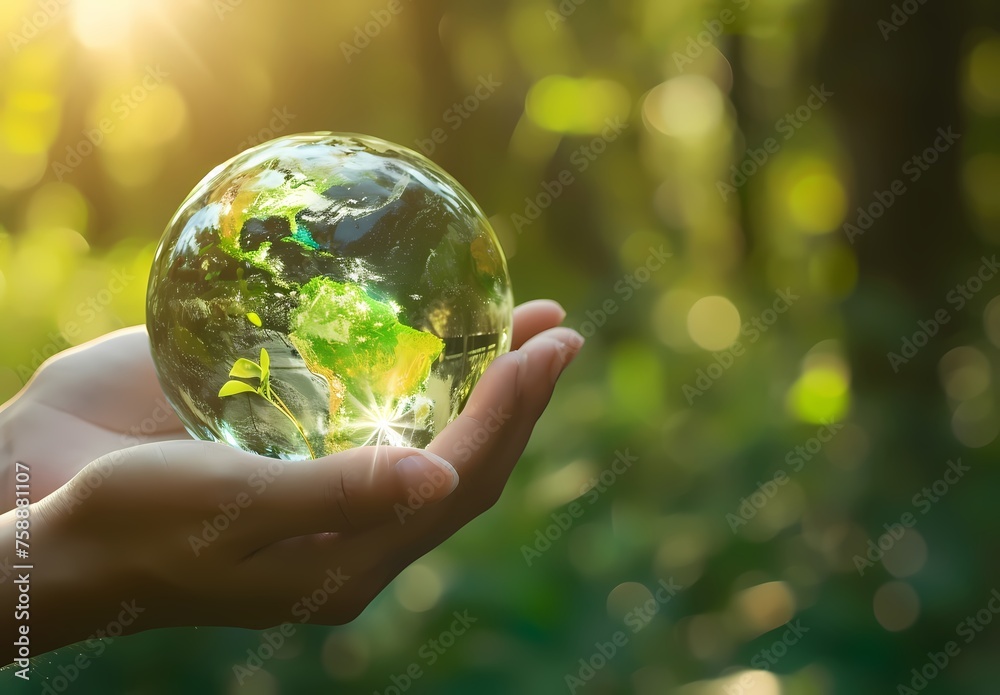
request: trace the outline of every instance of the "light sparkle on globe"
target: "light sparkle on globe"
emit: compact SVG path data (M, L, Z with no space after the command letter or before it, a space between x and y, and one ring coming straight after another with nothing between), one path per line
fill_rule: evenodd
M494 233L478 205L459 183L430 161L405 148L369 136L315 133L281 138L248 150L212 171L185 200L166 229L153 263L147 297L147 324L154 362L165 393L191 435L277 458L307 459L365 445L426 446L461 410L490 361L510 348L513 303L505 258Z

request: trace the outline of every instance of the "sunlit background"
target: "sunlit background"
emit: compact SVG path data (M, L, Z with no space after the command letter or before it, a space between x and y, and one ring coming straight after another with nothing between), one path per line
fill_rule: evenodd
M500 506L402 574L354 624L341 628L301 627L253 677L241 679L232 670L262 643L256 632L220 629L158 631L116 641L72 683L69 693L392 693L393 677L420 666L409 692L548 695L555 693L810 695L898 692L951 639L962 647L928 691L995 693L1000 625L985 625L967 644L956 626L985 609L1000 578L996 539L1000 279L970 282L1000 243L1000 8L989 0L902 2L916 12L894 17L891 2L799 0L471 0L329 2L232 0L3 0L0 11L0 246L0 401L14 395L45 356L143 319L147 273L159 235L184 196L210 169L248 146L281 134L318 130L362 132L421 149L466 185L488 213L508 254L517 300L556 297L589 343L561 386ZM454 612L467 611L477 622L431 663L422 648L450 628ZM959 458L972 469L926 510L915 499ZM866 552L908 511L919 520L867 567ZM36 677L57 677L82 649L71 647L38 659ZM620 630L627 640L605 664L593 655ZM916 333L943 308L950 320L924 342ZM564 530L553 526L575 500L582 513ZM619 452L639 459L630 467L612 466Z

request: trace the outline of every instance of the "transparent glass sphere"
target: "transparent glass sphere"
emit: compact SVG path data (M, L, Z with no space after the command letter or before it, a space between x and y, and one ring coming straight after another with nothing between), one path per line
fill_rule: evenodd
M364 445L424 446L461 411L472 389L491 361L510 348L513 301L505 258L491 226L470 194L442 169L414 151L371 137L348 134L315 133L280 138L246 151L212 171L187 198L168 225L155 257L147 295L147 323L153 357L162 387L189 432L197 438L220 441L245 450L283 459L306 459Z

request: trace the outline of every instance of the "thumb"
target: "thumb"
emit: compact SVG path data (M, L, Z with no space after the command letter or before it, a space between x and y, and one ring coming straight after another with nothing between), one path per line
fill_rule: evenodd
M281 470L259 494L255 503L247 511L247 517L254 518L268 542L304 535L326 532L355 532L392 520L402 520L425 504L437 502L451 494L458 485L459 475L451 464L436 454L420 449L381 446L358 448L311 461L285 462Z

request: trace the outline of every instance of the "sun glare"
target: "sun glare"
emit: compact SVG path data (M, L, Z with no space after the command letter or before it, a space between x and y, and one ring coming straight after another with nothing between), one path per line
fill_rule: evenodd
M407 399L398 399L395 404L380 404L374 395L369 394L368 403L363 403L352 395L348 396L359 415L351 428L366 438L361 446L373 445L379 447L384 444L395 447L405 445L404 433L416 426L412 409Z
M106 49L120 46L129 40L139 20L156 8L159 4L159 0L74 0L69 9L73 31L77 38L85 47L93 49Z

